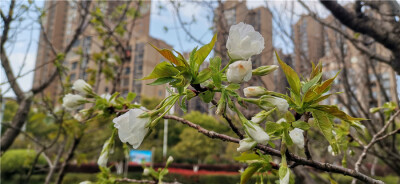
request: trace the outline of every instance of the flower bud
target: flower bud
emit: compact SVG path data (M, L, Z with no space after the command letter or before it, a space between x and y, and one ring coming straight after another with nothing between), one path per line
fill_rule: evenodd
M219 103L217 107L217 109L215 113L217 114L215 115L221 115L225 112L226 108L226 103L225 102L223 103Z
M86 99L83 97L79 95L72 94L68 94L64 96L63 101L63 107L64 107L68 110L74 110L86 102Z
M226 43L226 47L228 51L229 55L232 59L249 59L251 56L256 55L261 53L264 48L264 39L262 35L258 32L254 30L253 26L241 22L239 23L230 27L228 39Z
M173 161L174 160L172 156L169 156L166 163L166 167L168 167Z
M81 79L79 79L75 81L72 87L72 89L73 89L79 92L80 94L85 95L89 94L92 90L92 87L87 83L83 80Z
M263 96L259 104L260 107L265 110L269 110L274 107L277 107L278 110L281 115L283 115L288 111L289 105L285 99L280 98L272 96Z
M78 184L92 184L92 182L88 181L83 181Z
M289 136L290 136L293 142L299 149L303 149L304 147L304 138L303 133L304 131L302 129L296 128L294 129L293 130L289 132Z
M110 100L112 96L108 93L103 93L105 94L100 95L100 97L106 100L108 101L106 102L110 102L111 104L116 104L115 99L113 99L110 101Z
M263 76L267 75L272 72L279 68L279 66L275 65L269 65L267 66L263 66L259 67L256 69L252 70L252 74L256 76Z
M273 109L268 111L266 111L264 110L258 113L254 116L252 117L251 121L257 124L259 124L266 120L269 115L274 111L275 111L276 108Z
M111 57L107 59L107 63L113 65L117 63L117 61L115 60L116 59Z
M227 76L227 80L232 83L240 83L244 81L246 82L250 80L252 75L252 64L250 60L250 59L247 61L237 61L229 65L226 75Z
M143 173L144 176L148 176L150 174L150 170L148 168L144 168Z
M258 125L250 121L244 123L245 130L249 137L250 137L258 143L266 145L268 143L269 139L269 135Z
M107 167L108 158L109 152L109 146L111 142L111 139L108 139L104 144L99 158L97 162L97 164L101 167Z
M246 138L241 140L240 139L239 146L237 149L238 152L242 153L247 151L253 148L253 147L258 143L250 138Z
M118 117L113 119L114 127L118 129L118 135L121 141L121 142L125 143L127 142L132 145L133 148L136 149L139 147L148 131L149 127L148 129L146 126L150 120L150 117L143 118L139 118L139 116L143 114L145 111L141 109L132 109L130 110L124 114Z
M290 178L290 170L291 169L287 168L287 171L285 175L282 179L279 179L279 184L289 184Z
M333 150L332 146L330 145L329 144L328 148L327 148L329 153L333 156L335 156L336 155L334 151Z
M249 86L251 87L247 87L243 89L244 93L244 96L249 97L258 97L264 95L268 91L264 88L259 86Z

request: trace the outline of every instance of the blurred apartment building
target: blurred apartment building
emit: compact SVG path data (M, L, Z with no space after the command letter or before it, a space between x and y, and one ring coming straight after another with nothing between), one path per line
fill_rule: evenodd
M342 94L336 95L323 103L329 104L346 104L347 110L355 112L360 109L359 105L366 109L379 106L388 101L395 101L397 93L395 88L396 84L395 73L390 66L384 64L371 59L359 51L351 42L346 39L339 33L315 21L312 17L306 16L302 16L298 22L294 25L295 41L295 70L300 73L305 77L308 77L311 70L311 62L316 63L321 60L323 64L323 70L325 74L324 79L333 77L338 71L342 70L331 89L331 92L345 92ZM324 21L351 35L356 34L339 22L333 17L329 15ZM378 54L385 55L390 55L390 52L381 45L377 43L372 43L369 47ZM371 38L363 37L362 39L367 41Z
M122 36L122 40L127 41L126 55L129 56L127 61L122 64L124 65L119 84L113 85L111 80L108 80L104 74L94 88L97 94L110 93L114 86L123 96L131 92L137 93L137 97L134 101L139 101L142 96L164 98L165 94L165 86L151 86L145 85L151 81L136 80L148 75L153 69L155 65L164 60L162 56L147 43L151 43L160 48L173 48L163 41L149 36L150 14L151 1L145 1L139 8L141 16L133 21L133 18L128 18L126 28L134 27L131 35L126 34ZM43 19L44 28L41 32L36 63L36 67L43 65L40 69L36 70L34 77L34 87L40 84L48 78L55 69L54 65L45 63L51 62L55 57L50 50L50 46L45 40L44 29L49 40L57 50L63 50L71 40L80 21L79 10L76 3L67 1L45 1L45 8L49 11ZM89 25L77 41L73 43L71 51L65 57L63 64L68 69L68 74L71 82L80 79L88 80L90 76L90 71L98 70L98 66L93 59L93 54L102 51L102 40L99 39L98 34L93 26ZM116 21L112 19L112 14L116 8L129 2L125 1L102 1L100 2L92 2L91 9L98 7L106 17L111 26ZM61 93L62 86L58 76L47 89L43 93L52 99L56 102ZM136 7L136 3L132 1L131 6ZM119 68L116 65L115 69ZM77 51L80 51L79 55Z

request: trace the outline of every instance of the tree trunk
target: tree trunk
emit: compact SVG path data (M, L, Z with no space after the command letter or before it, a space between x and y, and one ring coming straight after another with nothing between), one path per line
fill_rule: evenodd
M12 120L11 125L12 128L7 128L7 129L1 138L1 151L0 155L1 155L6 151L7 151L14 141L19 134L22 126L25 124L26 120L28 117L29 110L32 103L32 98L34 97L30 97L28 98L24 98L19 105L19 106L15 115Z

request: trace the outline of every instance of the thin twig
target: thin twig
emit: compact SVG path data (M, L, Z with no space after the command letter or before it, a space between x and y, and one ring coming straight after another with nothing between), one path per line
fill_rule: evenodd
M391 123L394 122L396 116L397 116L400 114L400 110L398 111L392 115L388 122L386 123L384 127L382 127L380 131L375 134L372 139L369 143L368 145L364 146L363 152L362 152L357 161L355 165L355 171L359 171L362 161L366 158L368 149L369 149L377 142L382 139L379 139L378 141L378 137L382 135Z
M293 154L294 153L289 153L285 155L287 156L287 160L295 162L299 165L309 166L319 170L346 175L356 178L364 182L372 184L384 184L384 182L377 180L357 171L339 166L312 160L307 159ZM165 119L172 119L187 125L195 129L199 132L209 137L214 139L218 139L229 142L237 143L241 140L229 136L205 129L201 126L179 117L171 115L166 115L162 117ZM267 154L274 156L281 157L280 151L272 148L265 145L258 144L255 148L263 151Z

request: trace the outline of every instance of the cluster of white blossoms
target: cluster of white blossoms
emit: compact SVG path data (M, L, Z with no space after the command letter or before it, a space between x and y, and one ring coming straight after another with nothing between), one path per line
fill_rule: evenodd
M254 30L254 28L250 25L240 22L239 24L231 26L229 33L228 39L226 45L230 57L234 60L239 60L229 65L226 75L229 82L234 83L238 83L245 82L250 80L252 76L252 67L251 56L256 55L261 53L264 48L264 39L260 33Z
M252 26L241 22L235 25L231 26L226 46L229 55L233 62L228 67L226 74L228 82L233 83L240 83L249 81L253 75L251 57L261 53L264 48L264 38L260 33L254 30ZM259 124L266 120L267 116L270 114L269 110L276 108L280 115L285 114L288 110L289 106L286 100L277 97L267 96L261 99L263 101L260 106L265 111L262 111L252 118L251 121L244 122L244 128L248 137L240 141L239 145L238 152L244 152L253 148L257 143L262 144L267 144L270 138L269 136ZM258 86L251 86L244 89L244 93L245 97L259 97L267 94L267 90L265 88ZM277 66L272 65L270 66L264 66L254 71L256 75L266 75L278 68ZM297 134L297 130L293 132Z
M92 87L83 80L81 79L79 79L75 81L72 87L72 89L78 92L80 94L72 94L70 93L65 95L63 99L63 107L64 107L68 110L72 111L75 110L81 105L87 102L87 99L80 95L85 95L89 94L92 90Z

